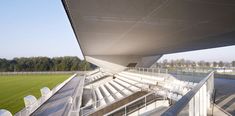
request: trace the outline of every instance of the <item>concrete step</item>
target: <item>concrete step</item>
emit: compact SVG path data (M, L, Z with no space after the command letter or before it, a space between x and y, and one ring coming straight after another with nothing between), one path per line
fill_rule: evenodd
M129 78L118 75L116 75L114 76L121 80L126 82L136 87L141 89L142 88L148 88L148 85L144 85L143 83L130 79Z
M114 87L113 89L113 85L112 87L109 83L104 84L108 87L106 88L111 91L113 96L114 96L118 99L120 99L124 97L123 95L118 92Z
M117 78L116 77L115 81L126 88L132 91L133 92L134 92L142 90L128 83Z
M97 107L103 106L107 104L106 103L102 94L101 93L99 88L95 88L95 91L98 99L97 100Z
M137 92L125 98L120 100L121 101L114 102L114 103L107 106L94 112L95 113L90 114L90 116L101 116L107 113L113 111L111 110L117 109L117 108L122 106L142 96L147 94L147 92L145 91L140 91L138 92Z
M125 96L127 96L133 93L134 92L132 92L127 89L123 87L117 83L113 81L111 81L110 84L117 90L122 94Z
M105 85L101 85L100 87L102 92L103 91L104 96L108 101L108 103L115 101L115 100L108 90L107 91L106 87L103 86Z

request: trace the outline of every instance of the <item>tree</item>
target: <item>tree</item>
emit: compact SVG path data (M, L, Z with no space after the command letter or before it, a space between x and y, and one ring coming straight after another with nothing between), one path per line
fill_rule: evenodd
M184 67L185 65L185 60L184 59L180 59L179 62L181 67Z
M171 60L170 65L171 69L172 68L175 66L174 61L175 60Z
M0 71L8 71L9 65L9 61L5 59L0 59Z
M84 59L81 63L80 61L79 68L79 70L84 71L90 70L90 63L86 62Z
M213 67L217 67L218 66L217 62L213 62Z
M205 65L206 67L210 67L210 62L206 62Z
M168 62L167 59L164 59L163 62L163 66L166 67L167 67Z
M199 67L204 67L205 65L205 61L202 60L198 62Z
M44 57L36 57L24 58L26 57L19 58L15 58L11 60L4 59L0 59L0 70L1 72L10 71L67 71L84 70L88 70L93 69L97 66L92 65L84 60L82 61L77 57L65 56L67 57L56 57L52 58Z
M190 67L191 63L191 61L190 60L186 60L185 62L185 66L188 67Z
M223 61L220 61L218 65L220 66L218 67L224 67L224 65Z
M196 68L196 62L192 62L192 68Z
M235 61L232 61L232 67L235 67Z

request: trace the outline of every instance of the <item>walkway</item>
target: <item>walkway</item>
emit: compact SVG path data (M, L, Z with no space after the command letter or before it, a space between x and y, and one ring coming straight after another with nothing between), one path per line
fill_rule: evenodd
M63 87L47 101L41 106L33 113L30 115L35 116L49 116L47 115L54 116L63 116L65 112L65 110L69 101L70 96L72 96L74 92L75 91L77 86L81 79L77 77L75 77Z

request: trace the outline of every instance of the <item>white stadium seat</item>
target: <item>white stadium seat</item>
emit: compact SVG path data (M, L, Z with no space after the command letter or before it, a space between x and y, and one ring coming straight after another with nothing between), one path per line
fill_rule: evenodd
M132 92L123 87L117 83L113 81L110 82L110 83L121 91L126 95L130 95Z
M110 101L108 102L113 102L115 100L111 94L110 94L106 88L106 87L103 86L105 85L101 85L100 87L104 93L105 94L105 98L106 98Z
M108 89L112 92L112 95L114 95L119 99L125 97L121 94L114 88L108 83L104 84L106 85Z
M121 84L127 88L128 88L133 91L139 91L142 90L132 85L130 85L130 84L123 81L119 79L116 79L114 80Z
M97 103L100 105L98 106L102 106L106 105L106 103L103 96L102 95L98 87L95 89L95 93L96 92L98 98Z

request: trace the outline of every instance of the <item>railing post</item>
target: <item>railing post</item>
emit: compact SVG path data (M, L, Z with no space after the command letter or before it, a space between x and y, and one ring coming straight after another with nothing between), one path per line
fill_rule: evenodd
M94 98L95 96L94 100L95 98L94 104L94 108L96 108L97 104L96 106L97 102L96 104L97 100L95 95ZM94 87L92 83L92 90L94 93Z
M199 92L197 92L195 96L195 107L194 105L195 109L194 116L199 116L199 109L200 108L199 104L200 106L199 101L200 103L199 98Z
M209 79L207 83L207 101L208 99L207 104L208 107L207 107L209 111L211 108L211 103L210 102L212 95L214 87L214 73L213 73L209 76L211 76Z
M156 109L156 104L157 100L155 100L155 107ZM156 99L156 98L155 97L155 99Z
M203 88L201 87L199 91L199 115L202 116L203 116L203 107L204 109L203 104ZM203 84L203 86L204 86L204 85Z
M203 111L203 115L206 116L207 114L207 104L206 99L207 101L206 93L207 87L205 83L203 86L203 106L204 110Z
M127 113L126 110L126 105L125 108L125 116L127 116L126 113Z
M189 116L194 116L195 112L195 97L194 97L190 100L189 105Z
M145 98L145 109L147 110L146 98L146 95Z
M152 76L154 76L154 68L152 68Z

